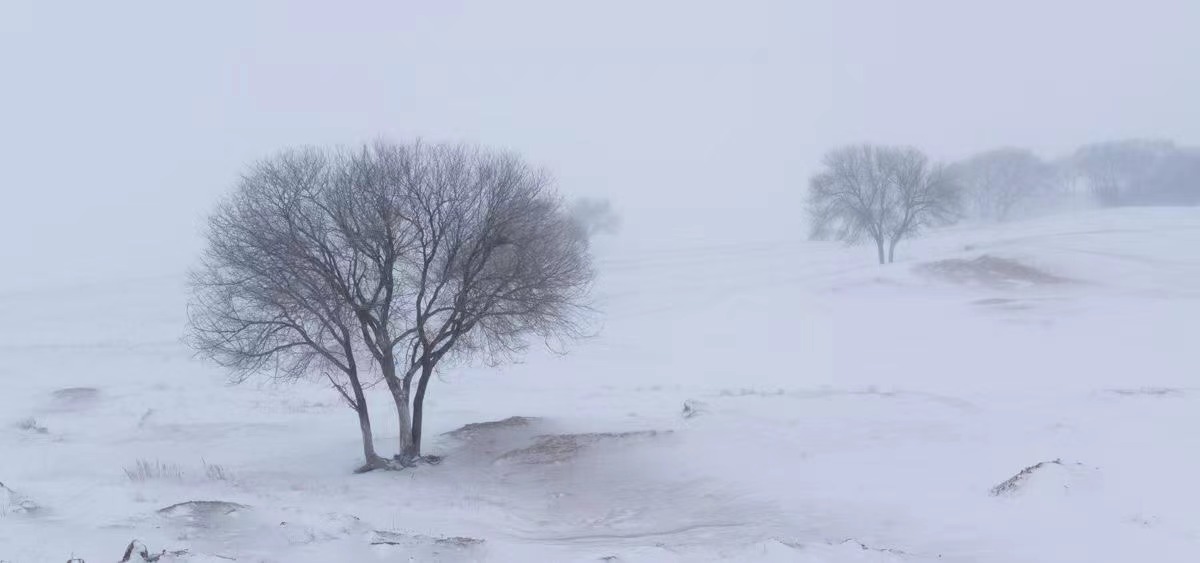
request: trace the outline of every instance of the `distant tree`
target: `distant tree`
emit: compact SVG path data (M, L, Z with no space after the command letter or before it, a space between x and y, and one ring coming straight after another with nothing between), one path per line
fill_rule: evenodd
M620 217L613 208L611 202L606 199L586 198L581 198L572 202L569 211L576 222L583 227L589 235L602 234L614 234L620 229Z
M1126 140L1085 145L1076 151L1071 162L1098 202L1106 206L1137 205L1200 205L1200 151L1176 146L1172 141Z
M1200 148L1188 147L1181 147L1170 157L1158 171L1156 176L1158 189L1151 203L1167 205L1200 205Z
M1073 162L1080 175L1087 183L1096 200L1103 206L1124 205L1141 198L1139 194L1148 188L1155 170L1163 158L1174 149L1170 142L1137 140L1097 143L1083 146L1076 151Z
M894 261L895 248L901 240L913 236L925 227L951 221L955 216L959 201L959 188L942 165L931 164L926 156L915 148L905 147L876 146L865 144L834 149L823 160L824 170L811 178L808 202L812 238L835 238L852 244L868 238L875 243L879 264Z
M963 194L972 213L977 217L999 221L1008 220L1019 210L1042 198L1048 197L1057 185L1058 171L1027 149L1003 148L978 154L954 165L951 172L963 188Z
M242 382L253 374L265 372L278 379L289 380L318 374L327 379L358 416L366 469L383 466L383 459L376 454L363 378L370 368L357 359L357 324L351 304L344 297L345 287L358 273L352 249L336 237L331 208L339 162L318 149L300 149L281 153L251 166L232 195L211 216L207 233L208 245L200 266L191 276L193 296L189 309L192 344L201 354L233 370L235 381Z

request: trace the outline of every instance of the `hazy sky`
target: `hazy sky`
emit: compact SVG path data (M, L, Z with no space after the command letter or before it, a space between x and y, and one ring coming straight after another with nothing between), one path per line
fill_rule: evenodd
M1200 145L1200 3L1193 0L1089 1L661 1L213 2L58 2L3 0L0 4L0 143L4 155L0 209L0 287L180 272L195 260L203 218L247 162L290 144L354 143L380 136L470 141L514 149L555 172L565 193L609 197L625 217L624 240L686 245L698 239L768 239L799 236L801 191L824 149L863 140L917 145L945 159L1000 145L1024 145L1054 155L1085 141L1124 137L1165 137Z

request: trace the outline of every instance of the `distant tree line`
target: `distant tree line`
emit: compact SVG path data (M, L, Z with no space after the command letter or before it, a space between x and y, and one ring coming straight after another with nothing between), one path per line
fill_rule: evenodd
M893 262L898 243L917 234L926 227L950 224L964 218L987 221L1005 221L1081 204L1081 200L1104 207L1154 205L1176 206L1200 204L1200 148L1178 146L1171 141L1125 140L1084 145L1069 156L1047 161L1026 148L1003 148L986 151L949 164L935 163L917 148L863 144L835 149L825 155L821 170L811 177L807 202L812 238L835 238L849 243L869 241L875 246L879 263Z
M1099 204L1106 206L1154 205L1200 205L1200 148L1179 146L1170 141L1127 140L1092 144L1080 148L1067 162L1068 171L1079 176Z
M967 215L980 219L1002 221L1060 207L1064 201L1083 197L1102 207L1125 206L1187 206L1200 204L1200 148L1184 147L1166 140L1124 140L1087 144L1068 156L1051 161L1043 160L1027 149L1007 148L984 152L954 164L954 172L963 185Z

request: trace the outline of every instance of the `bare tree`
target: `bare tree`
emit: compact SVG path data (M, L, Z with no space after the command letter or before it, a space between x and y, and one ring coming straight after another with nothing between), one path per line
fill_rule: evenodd
M355 270L339 294L353 312L354 325L362 347L377 366L396 406L400 452L410 450L411 430L410 392L397 372L399 362L395 356L396 348L415 332L404 292L411 291L403 275L405 266L412 258L416 238L408 185L423 181L425 172L414 158L414 150L378 142L348 156L333 178L334 189L329 208L337 238L345 243L345 254L351 257Z
M890 205L887 199L887 183L878 164L877 149L869 144L841 148L827 153L823 160L825 170L810 179L810 191L808 195L808 209L811 221L811 236L818 239L835 238L852 244L868 238L876 244L879 263L884 264L887 214Z
M1125 205L1140 198L1138 193L1149 189L1153 173L1158 164L1174 147L1170 142L1133 140L1097 143L1080 147L1074 155L1073 162L1079 173L1085 180L1097 201L1103 205Z
M1027 149L1003 148L978 154L954 165L953 173L962 186L972 211L977 217L999 221L1009 220L1017 210L1051 194L1057 183L1058 173L1055 167L1045 162Z
M958 188L943 166L931 164L926 156L917 149L908 147L879 147L865 144L837 149L827 154L823 162L825 169L810 179L808 210L812 221L810 234L815 238L835 238L852 244L868 238L875 243L879 264L894 260L894 251L899 242L916 234L924 227L953 219L958 203Z
M421 458L424 400L431 377L448 359L480 357L497 363L523 351L531 336L551 340L579 336L587 308L584 301L593 279L588 229L571 214L545 174L533 169L513 155L459 146L382 145L375 155L402 190L415 247L399 261L396 279L402 308L411 318L409 330L398 336L396 360L403 363L397 386L406 397L411 394L411 438L402 446L401 461L407 463Z
M398 458L405 466L420 459L425 396L432 375L450 359L481 357L498 362L522 351L532 335L548 340L579 336L593 273L588 245L596 226L568 208L552 188L548 177L513 156L464 146L387 143L381 141L353 153L330 154L314 150L293 151L259 165L245 178L234 197L214 215L205 265L195 278L194 332L197 348L242 376L267 370L279 377L297 377L316 371L325 374L360 417L368 469L382 464L371 447L369 415L363 393L363 365L378 369L397 409L400 440Z
M888 262L893 262L896 245L902 240L917 235L925 227L949 223L955 219L960 202L960 189L953 177L942 164L934 164L919 150L910 147L882 149L881 160L886 176L892 178L891 187L897 194L894 198L895 211L889 214L890 219L886 226L886 233L889 239Z
M547 340L581 336L581 323L588 308L583 305L594 276L588 245L588 230L576 221L552 187L550 178L512 155L453 146L408 149L425 172L406 185L417 249L404 265L403 279L414 328L402 344L406 366L402 383L407 389L415 380L412 439L401 460L420 459L425 395L432 375L446 359L482 357L493 362L508 359L525 348L531 335Z
M357 273L355 255L335 235L330 205L339 161L314 148L285 152L256 164L242 179L235 193L212 215L207 235L208 247L200 266L192 275L193 299L189 307L192 343L200 353L233 370L235 382L263 372L285 381L320 373L358 415L366 470L383 464L375 450L363 376L368 370L356 359L355 314L342 295Z

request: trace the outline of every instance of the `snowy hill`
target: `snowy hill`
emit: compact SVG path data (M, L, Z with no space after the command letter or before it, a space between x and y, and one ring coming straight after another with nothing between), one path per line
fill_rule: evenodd
M575 344L567 356L535 351L522 363L500 369L461 365L430 385L428 450L447 456L440 466L353 476L358 450L355 417L318 383L225 385L222 371L194 360L180 341L186 318L183 276L28 289L0 294L0 509L0 560L15 563L116 561L135 537L154 551L188 550L161 561L586 561L1040 561L1195 561L1200 559L1200 381L1195 362L1200 319L1200 210L1196 209L1126 209L994 226L950 228L900 246L896 265L876 266L869 249L798 241L666 243L614 240L600 260L599 304L605 315L597 337ZM395 434L383 399L375 409L380 453L394 450Z

